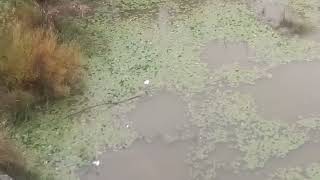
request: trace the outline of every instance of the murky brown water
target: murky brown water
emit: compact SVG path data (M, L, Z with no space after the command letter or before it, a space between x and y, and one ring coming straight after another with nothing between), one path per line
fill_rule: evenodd
M161 92L153 96L150 96L140 99L133 111L128 114L128 119L132 124L132 128L136 130L141 136L152 139L151 143L139 141L133 144L130 148L117 152L107 152L100 157L101 166L92 167L80 178L83 180L192 180L188 163L185 162L189 151L190 142L176 141L169 143L165 142L163 138L158 138L165 136L174 136L178 133L177 129L183 126L189 119L187 103L174 93L165 92ZM284 65L271 70L272 78L260 80L254 85L243 86L239 88L241 92L251 94L254 98L258 107L258 111L264 118L272 120L281 120L292 123L296 121L299 116L311 116L309 115L320 113L320 85L318 82L320 78L320 62L308 62ZM232 170L223 169L218 168L215 180L266 180L268 175L279 168L283 168L299 166L304 166L313 162L320 161L317 154L320 147L319 144L315 144L309 143L289 153L288 156L282 159L273 159L266 163L265 168L254 171L243 172L237 173ZM211 41L204 46L200 57L202 61L207 64L210 70L216 70L222 66L237 62L250 68L255 57L255 52L244 42L227 42L222 40L220 41ZM218 163L227 163L228 167L242 154L224 145L220 145L216 147L215 152L209 155L208 160L213 160ZM167 8L160 8L159 25L161 35L164 39L168 30L167 24L169 16ZM274 14L270 10L272 21L278 21L280 14ZM166 40L160 43L166 47ZM315 34L310 38L319 36ZM208 180L206 179L196 179L199 180Z
M209 158L213 159L217 162L226 163L228 164L231 163L241 156L241 154L237 151L236 150L231 148L224 144L221 144L217 146L214 153L211 154Z
M128 149L118 152L113 152L105 153L100 159L101 165L97 167L91 167L87 173L82 176L81 180L103 180L107 179L122 180L160 180L164 179L169 180L192 180L188 164L185 161L188 153L190 152L188 148L191 144L188 142L179 142L167 143L160 137L168 135L176 135L178 127L182 127L189 119L187 104L178 95L168 92L159 92L158 94L140 99L133 111L128 114L128 118L132 123L133 127L142 136L147 137L152 139L151 143L137 142ZM253 95L256 101L258 108L260 114L271 120L279 119L291 122L296 121L299 115L307 116L319 112L320 102L320 86L317 82L320 78L320 62L306 62L279 66L271 71L273 75L271 79L266 79L258 81L254 86L244 86L240 88L241 91ZM316 162L320 160L317 156L319 144L306 144L300 148L289 153L287 157L283 159L273 159L266 164L265 168L256 171L236 173L232 170L223 169L216 169L217 173L216 180L248 180L267 179L268 175L279 168L284 168L307 165L311 162ZM232 61L241 61L245 63L249 62L248 54L244 45L235 44L230 46L223 51L224 45L215 43L208 46L203 55L204 61L214 68L226 63L232 63ZM242 154L224 145L218 145L214 153L207 158L219 163L223 163L228 167ZM215 54L220 51L220 55Z
M313 31L303 35L302 37L309 40L317 42L320 42L320 29L318 28L316 29L313 30Z
M129 121L132 121L133 128L142 136L147 137L152 139L151 143L137 142L128 149L122 151L106 153L100 157L101 166L95 167L91 167L87 173L82 176L81 180L103 180L107 179L116 180L160 180L164 179L169 180L192 180L188 164L185 162L188 153L190 152L188 148L191 144L188 142L180 142L166 143L163 138L158 137L177 134L177 127L181 127L188 121L189 117L186 103L176 94L168 92L159 92L158 94L140 99L133 111L128 114ZM320 78L320 62L306 62L279 66L271 71L273 75L271 79L266 79L258 81L254 86L243 86L239 90L253 95L258 106L259 113L270 120L277 119L281 119L290 122L295 121L299 115L307 116L319 112L320 102L320 93L318 93L320 86L317 82ZM216 180L255 180L259 179L264 180L273 172L279 168L285 168L299 166L303 166L320 160L317 156L319 144L306 144L300 148L291 152L283 159L273 159L266 164L265 168L255 171L236 173L234 171L221 168L217 169ZM220 145L216 147L215 152L208 156L208 160L213 160L218 163L223 163L228 167L242 154L224 145ZM234 45L228 52L228 56L239 53L242 58L246 61L248 57L243 46ZM213 62L212 65L217 66L224 62ZM221 57L225 56L225 60L230 59L226 54L222 53ZM206 57L211 57L209 50Z
M254 86L248 86L241 88L242 91L253 95L256 101L260 114L271 120L283 120L289 122L293 122L298 119L299 116L309 116L313 114L317 115L319 113L320 101L320 92L319 94L320 84L316 82L320 79L320 62L306 62L304 63L299 63L284 65L281 66L272 70L272 78L258 81Z
M80 180L165 180L191 180L189 174L188 167L185 163L186 154L188 151L188 144L180 142L172 144L157 141L157 142L151 144L147 144L143 142L137 142L130 148L124 151L107 153L100 158L101 164L99 167L90 169L88 174L84 175Z
M201 55L201 60L208 65L209 69L213 69L212 70L220 68L222 65L226 65L231 64L237 62L241 63L243 65L249 65L254 58L255 56L255 52L249 47L247 43L243 42L235 42L221 41L215 40L217 41L212 41L207 44L203 49L203 51Z
M185 162L188 151L188 147L191 144L180 142L166 143L162 136L174 136L177 132L177 128L182 126L187 122L188 118L186 103L181 100L177 95L167 92L163 92L156 95L143 98L138 102L135 109L131 112L128 115L129 120L132 121L133 127L142 136L151 139L152 143L137 142L128 149L123 151L107 153L100 158L101 164L99 167L89 169L88 173L82 176L82 180L103 180L107 179L116 180L160 180L164 179L169 180L191 180L188 167Z
M129 119L133 124L133 128L137 130L140 135L150 138L158 136L171 135L175 135L177 129L182 126L188 121L187 104L181 100L178 96L171 93L165 92L149 97L140 100L135 109L128 115Z

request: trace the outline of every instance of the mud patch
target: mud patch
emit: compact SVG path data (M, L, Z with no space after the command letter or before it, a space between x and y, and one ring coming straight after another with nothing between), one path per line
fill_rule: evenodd
M263 116L269 119L278 119L290 122L297 119L300 116L310 116L310 114L316 114L320 113L319 109L320 105L320 92L319 94L320 84L318 82L320 78L320 62L310 62L308 63L299 63L280 66L272 71L272 79L266 79L257 82L255 86L247 86L242 88L242 91L252 93L255 99L259 110Z
M162 93L157 95L151 96L145 98L140 101L135 109L128 115L130 120L133 124L133 128L137 130L140 135L151 138L158 136L165 136L167 135L172 136L177 134L177 129L181 127L186 123L188 119L188 115L187 106L178 96L171 93Z
M188 150L188 146L184 143L180 142L181 143L170 144L159 142L151 144L146 144L142 142L137 142L129 149L119 152L115 152L107 153L101 157L101 164L99 167L90 169L87 174L82 177L81 180L129 180L191 180L191 179L188 175L188 166L184 162L185 156Z
M234 42L220 41L216 40L209 43L205 46L201 55L201 57L202 61L206 63L211 70L214 70L219 68L223 65L233 64L234 63L238 62L242 64L243 65L249 65L255 56L255 52L249 47L247 43L243 42Z

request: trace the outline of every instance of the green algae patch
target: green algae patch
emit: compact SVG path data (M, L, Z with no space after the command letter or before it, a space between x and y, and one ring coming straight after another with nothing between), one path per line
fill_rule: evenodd
M276 158L283 158L292 150L296 149L303 145L308 139L307 134L296 127L278 122L263 119L256 112L254 101L249 95L241 94L237 92L222 92L218 91L209 93L205 101L196 105L191 105L194 119L192 123L201 130L199 136L202 142L198 146L194 154L198 154L199 156L193 159L200 160L207 156L214 151L215 144L222 143L227 143L229 144L243 154L238 163L240 163L240 168L251 169L262 168L269 159ZM209 94L213 94L214 95L209 97Z
M135 20L125 20L115 23L106 22L103 18L93 23L88 30L93 33L98 33L95 41L98 45L102 45L100 50L98 47L96 50L99 54L98 58L93 59L93 72L103 70L106 72L99 78L106 80L111 79L116 87L125 86L122 90L127 90L124 93L134 92L142 88L144 80L148 79L154 87L161 87L165 86L171 88L175 88L179 90L183 90L193 91L204 87L207 71L204 64L199 62L199 46L195 44L191 31L184 27L176 28L169 26L167 31L163 31L157 27L159 25L150 18L143 18ZM113 84L106 83L109 88L113 88ZM121 93L121 88L120 91L116 90L111 90L116 93ZM107 73L104 69L108 69Z
M198 9L194 9L191 17L186 22L190 27L196 36L203 42L214 39L222 39L230 41L247 41L251 48L255 49L257 56L257 61L264 62L273 65L295 61L311 60L318 57L319 44L296 38L291 38L282 36L276 32L270 27L259 22L257 20L253 12L252 12L243 4L239 2L228 2L214 1L209 3L205 6L202 6Z
M313 25L317 25L320 17L319 18L318 12L319 2L316 0L289 0L288 3L289 6L296 12L305 20Z
M311 129L319 130L320 128L320 117L308 117L310 118L305 118L297 121L297 124L301 125L301 126L306 128Z
M104 69L109 69L110 74L106 71L104 79L119 79L114 82L120 82L126 86L130 87L127 91L134 92L142 86L142 82L146 79L150 79L154 86L167 86L182 89L201 89L206 79L208 73L206 69L199 59L202 45L213 39L222 39L231 41L244 41L257 51L257 61L265 62L270 65L285 63L292 61L309 60L317 57L317 52L318 44L313 43L299 39L291 39L283 37L275 32L270 28L258 22L253 13L248 10L246 6L239 3L233 2L223 3L219 1L214 1L197 8L191 9L189 13L175 16L170 16L169 20L165 22L158 22L151 17L139 17L113 21L106 15L98 13L89 20L91 22L86 29L87 33L93 35L89 38L95 42L95 55L100 56L92 61L91 66L99 66L99 70ZM224 77L229 79L233 85L238 83L234 81L240 81L252 83L256 77L260 77L263 72L239 70L243 76L230 73ZM104 12L104 7L96 11L99 12ZM134 88L132 84L140 84Z
M66 117L72 112L87 106L91 102L87 102L83 105L72 102L68 103L62 102L52 106L44 112L37 113L33 114L32 121L25 122L14 128L12 133L17 140L22 143L24 148L28 150L27 154L31 154L35 156L31 163L32 168L40 169L43 173L43 179L50 179L54 177L57 179L76 179L74 172L80 165L81 167L97 157L99 151L105 147L113 149L126 147L131 144L136 137L135 133L124 127L120 127L116 122L111 110L107 107L95 109L73 117Z
M162 2L165 0L117 0L113 3L117 6L122 10L128 11L139 10L143 10L155 8L157 6Z
M108 2L110 6L111 6L122 15L131 17L129 16L141 15L143 16L147 14L150 15L157 13L157 12L162 6L180 13L184 13L188 12L195 7L199 6L200 4L204 2L205 1L191 0L186 1L184 0L115 0L111 2Z
M270 76L264 69L256 67L244 67L242 66L238 63L234 63L230 65L222 65L222 67L216 70L211 74L210 75L210 83L215 84L223 83L230 87L237 87L242 84L249 84L254 85L255 81L262 78L266 78Z
M306 167L301 167L287 168L283 168L279 169L271 175L271 177L269 180L311 180L316 180L320 179L320 164L318 163L312 163L312 164Z

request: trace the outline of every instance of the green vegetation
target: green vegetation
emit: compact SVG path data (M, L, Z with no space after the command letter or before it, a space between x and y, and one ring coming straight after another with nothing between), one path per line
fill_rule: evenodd
M213 72L210 77L210 82L213 84L226 84L229 86L233 87L237 87L242 84L254 84L257 79L264 78L265 78L271 75L266 72L266 70L256 67L243 67L238 63L234 63L230 65L223 65L218 69Z
M78 81L79 49L73 43L61 44L59 40L67 41L76 39L89 54L87 88L83 94L48 103L46 107L32 113L32 121L24 121L10 129L11 133L34 158L30 166L39 169L43 172L43 179L49 179L53 176L57 179L75 179L74 171L79 167L86 164L97 156L105 147L113 149L128 147L137 137L136 132L120 123L119 116L127 112L131 107L129 103L114 107L100 107L71 116L68 115L101 102L101 100L115 102L133 96L141 91L165 88L173 89L189 96L199 92L205 94L206 100L197 104L191 101L192 124L200 129L200 136L204 143L194 149L193 163L196 177L214 177L214 166L204 160L218 143L232 144L233 148L244 154L240 162L240 166L249 169L263 167L267 161L273 158L285 157L287 153L302 146L308 139L307 133L296 126L264 119L256 112L254 101L250 96L234 92L218 92L216 86L207 88L207 84L214 85L220 83L235 87L245 84L253 84L258 79L268 77L266 70L273 66L289 62L311 60L319 56L319 44L296 38L283 37L269 27L257 21L254 13L238 1L226 2L217 0L208 2L193 8L181 1L175 1L176 6L172 6L170 11L179 12L181 8L188 10L176 15L168 13L168 17L158 22L153 16L141 14L118 18L114 17L108 6L98 6L93 15L82 17L70 17L61 21L61 36L57 37L53 32L30 28L20 23L10 26L14 31L7 31L10 35L0 39L0 44L4 39L10 46L0 47L0 57L7 56L15 63L2 65L5 61L1 59L0 75L7 88L29 93L55 97L67 96ZM248 68L239 63L218 67L211 72L200 60L201 49L206 44L215 39L247 42L251 48L256 49L257 63L263 64L266 68ZM152 9L156 12L160 4L166 7L166 1L116 0L116 6L126 11ZM43 77L31 68L39 63L35 56L40 54L40 60L44 65ZM38 81L44 82L44 92L36 92L24 83L37 84ZM71 36L75 31L82 33L77 37ZM143 82L150 79L150 84L147 88ZM17 69L17 62L24 64ZM10 73L14 78L7 78ZM5 19L1 13L0 19ZM196 162L202 162L198 167ZM51 63L56 61L64 63ZM10 97L7 93L4 97ZM0 4L3 8L8 7Z
M0 78L1 82L0 86L1 92L0 98L3 102L1 105L2 109L9 109L19 110L32 105L32 103L49 99L62 97L70 95L71 91L79 84L82 78L82 73L80 49L73 43L59 43L58 38L52 30L45 27L44 19L38 9L27 5L17 5L12 11L8 11L2 19L2 26L0 38Z
M38 122L32 116L28 119L21 119L17 116L8 116L9 112L14 112L14 115L27 112L32 114L29 107L41 105L64 97L70 96L75 90L79 90L82 83L83 75L82 58L79 47L76 43L70 42L66 43L59 41L58 36L44 16L35 2L29 1L22 1L6 2L6 1L1 4L0 49L0 97L1 103L0 107L1 117L1 128L14 132L23 124L23 130ZM34 152L26 153L27 160L32 160ZM63 125L63 120L60 119L54 123ZM32 132L38 131L37 127L32 126ZM28 136L28 132L24 132L24 137ZM37 167L29 166L36 171ZM17 138L21 144L24 142ZM13 137L18 135L14 133ZM44 125L42 121L40 125Z
M158 5L160 4L158 3L165 1L163 0L117 0L114 2L116 6L118 6L123 10L142 10L154 8Z
M318 117L308 117L310 118L305 118L298 121L296 122L300 125L306 128L313 129L319 129L320 127L320 118Z
M319 21L320 16L318 14L318 10L319 2L315 0L289 0L288 2L290 7L292 7L294 11L298 13L301 17L309 23L317 25Z
M301 179L308 180L316 180L320 178L320 165L317 163L313 163L308 167L304 168L300 167L290 168L285 169L287 168L280 169L275 172L270 179L271 180L303 180Z
M237 165L242 169L254 169L264 167L265 163L271 159L285 157L290 151L298 148L304 144L308 139L307 134L296 127L270 120L266 120L259 116L256 111L254 101L249 95L241 94L237 92L222 92L218 91L209 91L205 93L207 98L204 102L191 105L191 109L193 112L193 124L200 129L199 137L202 141L194 150L191 155L191 163L206 161L206 157L213 153L218 143L226 143L243 154ZM208 177L207 171L203 171L200 167L195 166L194 170L199 177ZM209 169L214 172L215 169Z

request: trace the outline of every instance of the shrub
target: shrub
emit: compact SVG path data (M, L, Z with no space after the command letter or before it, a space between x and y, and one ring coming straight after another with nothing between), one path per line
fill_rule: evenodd
M8 100L7 105L25 104L20 102L28 98L28 102L35 102L30 100L30 97L35 97L37 101L47 99L54 99L70 95L71 91L81 82L82 76L81 58L80 49L74 42L66 43L59 42L57 36L52 28L40 24L41 15L36 15L36 10L28 9L29 7L19 11L8 11L7 15L2 20L3 25L0 33L0 100Z

